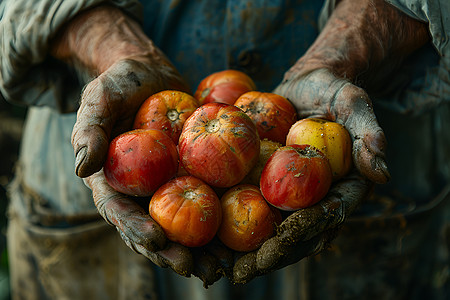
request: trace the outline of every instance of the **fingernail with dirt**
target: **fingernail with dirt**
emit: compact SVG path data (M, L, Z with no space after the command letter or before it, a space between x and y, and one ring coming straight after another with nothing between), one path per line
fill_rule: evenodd
M75 172L77 175L78 177L80 174L80 167L84 160L85 160L87 153L87 147L85 146L83 147L77 151L75 161Z
M374 170L383 174L384 178L381 178L380 183L385 183L389 181L391 177L386 163L384 159L378 156L377 155L374 159L374 166L375 166Z

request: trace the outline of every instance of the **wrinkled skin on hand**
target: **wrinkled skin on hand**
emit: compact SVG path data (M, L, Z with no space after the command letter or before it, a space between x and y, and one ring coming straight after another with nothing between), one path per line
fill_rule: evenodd
M172 89L190 92L180 75L159 49L149 40L137 23L117 9L109 6L100 6L83 13L73 19L61 32L52 45L51 54L74 68L81 76L93 78L86 86L82 93L80 106L77 113L77 120L72 132L72 143L76 157L75 168L76 172L92 190L95 204L102 217L110 224L116 227L122 239L132 250L145 256L158 266L171 269L182 276L195 275L205 282L205 285L211 284L222 276L220 270L225 265L232 265L231 257L209 254L208 247L212 249L213 243L207 247L193 250L175 243L168 241L162 229L148 214L148 203L141 203L136 199L117 192L108 185L102 169L110 141L117 135L131 129L135 115L141 104L151 95L164 89Z
M353 142L353 153L354 169L350 174L333 184L327 196L314 206L296 211L287 217L278 228L276 236L268 240L256 251L243 255L238 255L233 269L232 282L245 283L257 276L268 273L320 252L336 237L338 228L369 194L375 183L380 184L386 183L390 177L385 158L386 138L376 119L371 102L365 90L373 91L382 88L389 76L407 55L428 41L427 25L409 18L381 0L372 1L344 0L339 3L321 34L307 52L285 75L284 81L273 91L291 100L298 110L299 118L316 117L323 118L343 124L349 132Z

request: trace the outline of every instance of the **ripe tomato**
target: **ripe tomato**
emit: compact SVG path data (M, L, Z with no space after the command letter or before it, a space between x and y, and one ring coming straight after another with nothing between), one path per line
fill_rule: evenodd
M270 140L275 141L284 145L286 141L286 137L291 127L297 120L297 112L295 108L288 99L277 94L252 91L239 96L234 105L243 110L254 121L257 126L258 132L261 139L266 138Z
M326 120L315 118L306 118L296 122L291 128L286 139L286 145L297 144L306 144L314 146L318 149L328 158L333 174L333 180L337 180L348 173L352 166L352 142L349 134L345 127L338 123Z
M109 147L106 161L103 168L108 183L116 190L122 193L134 196L150 196L163 184L175 175L178 169L178 155L176 146L170 138L160 130L148 129L137 129L122 134L118 136L111 142Z
M178 140L181 133L182 127L185 121L199 106L198 101L192 96L184 92L171 90L166 90L152 95L145 101L143 103L136 114L133 127L135 129L158 129L164 131L167 135L171 137L175 144L178 144Z
M198 247L207 244L215 235L222 221L222 212L219 198L211 188L201 180L192 176L181 176L173 179L165 184L156 191L151 200L149 206L149 211L151 216L163 229L168 239L189 247Z
M298 145L295 144L282 147L275 151L266 163L261 175L260 188L263 195L268 202L280 209L290 211L310 206L321 200L327 193L331 185L332 179L331 169L327 159L320 151L313 147L308 145Z
M200 83L194 95L195 98L199 100L200 104L203 104L213 102L219 102L232 105L239 96L249 91L255 90L256 88L255 84L251 78L243 72L235 70L225 70L211 74L203 79Z
M257 162L260 149L260 140L255 125L249 117L237 107L222 103L209 103L200 107L186 120L180 137L179 148L180 160L184 168L188 173L201 179L210 185L216 187L230 187L238 183L244 178Z
M258 248L268 239L274 235L275 231L276 225L281 223L281 214L279 210L269 205L262 195L258 187L246 184L242 184L234 187L226 192L221 198L221 202L223 217L222 223L217 234L220 240L228 247L236 251L243 251L245 252L254 250Z

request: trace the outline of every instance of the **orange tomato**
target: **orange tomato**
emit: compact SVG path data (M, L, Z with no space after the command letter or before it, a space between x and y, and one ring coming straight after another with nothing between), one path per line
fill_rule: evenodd
M171 137L175 144L178 144L178 140L185 121L199 106L198 101L192 96L184 92L172 90L166 90L152 95L141 105L135 117L133 128L138 129L156 129L164 131L169 137Z
M255 83L253 81L248 75L240 71L230 69L213 73L203 79L200 83L194 95L195 98L199 100L200 104L203 104L213 102L218 102L232 105L240 95L256 89Z
M254 250L260 247L264 242L275 234L276 224L281 224L281 214L279 210L269 205L263 197L258 187L246 184L241 184L227 191L221 198L221 202L223 217L222 223L217 234L220 240L228 247L236 251L241 251L245 252Z
M198 247L207 244L215 235L221 223L222 217L222 212L219 198L211 188L201 180L192 176L181 176L173 179L159 188L152 197L149 206L149 211L152 218L161 226L169 240L176 242L189 247Z
M291 127L297 120L297 112L295 108L288 99L277 94L260 92L256 91L252 91L244 94L239 97L234 104L236 106L243 110L256 124L260 138L262 139L266 138L284 145L286 141L286 137Z

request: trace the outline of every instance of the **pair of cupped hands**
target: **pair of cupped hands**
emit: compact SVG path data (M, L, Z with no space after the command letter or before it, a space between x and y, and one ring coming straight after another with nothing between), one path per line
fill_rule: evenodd
M143 101L150 95L162 90L173 89L190 92L180 75L166 57L148 38L137 23L118 9L110 6L101 6L80 14L68 23L55 39L51 49L52 55L64 61L81 73L92 77L83 91L72 136L72 142L76 156L75 167L76 172L92 190L94 202L100 214L107 222L116 227L123 240L130 248L146 257L158 266L171 269L182 276L198 276L207 287L226 275L233 283L245 283L256 277L284 267L323 250L336 235L336 230L367 196L375 183L386 183L390 177L385 161L385 136L376 119L371 102L366 92L351 82L356 77L358 58L345 71L339 69L339 64L329 64L320 58L323 51L329 60L334 59L329 47L337 47L336 58L345 45L333 44L336 27L332 25L325 28L321 35L307 53L289 70L274 92L289 99L297 108L300 118L319 117L340 123L348 130L353 142L353 171L333 185L326 197L314 206L296 211L289 215L278 228L275 236L266 241L258 250L247 253L238 253L227 248L216 239L201 248L188 248L168 240L160 226L150 217L147 209L130 197L116 191L108 185L102 170L109 144L113 137L131 129L135 114ZM339 11L346 16L346 8L338 7L329 22L342 22Z

